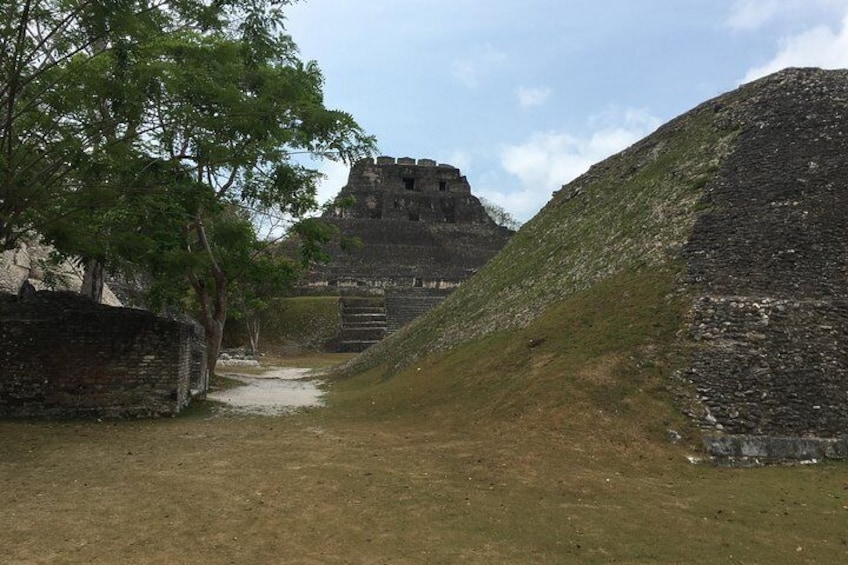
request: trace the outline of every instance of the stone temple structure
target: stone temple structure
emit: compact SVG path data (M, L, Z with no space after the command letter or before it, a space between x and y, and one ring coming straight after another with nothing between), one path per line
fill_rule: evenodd
M339 199L353 197L353 205L333 209L324 214L323 220L337 226L344 235L360 239L363 247L353 250L331 249L332 261L311 271L308 282L312 291L338 293L341 297L343 328L340 338L342 350L362 350L442 301L455 287L475 273L506 244L513 231L495 224L474 195L467 180L456 167L425 159L379 157L360 161L352 167L347 184L340 190Z

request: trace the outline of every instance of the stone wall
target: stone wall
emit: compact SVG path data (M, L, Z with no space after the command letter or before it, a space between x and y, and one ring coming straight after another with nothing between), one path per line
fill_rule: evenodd
M836 437L848 433L848 383L845 345L848 341L848 302L757 297L701 297L695 304L692 335L701 345L695 353L690 371L711 417L725 432L781 436L788 435Z
M202 337L191 324L160 318L145 311L97 305L76 294L41 292L23 299L12 295L0 295L0 417L144 417L176 414L190 402L192 388L205 392L206 385L203 367Z
M389 287L441 284L446 287L454 287L474 274L503 247L509 235L476 225L455 225L349 219L333 221L343 233L361 238L363 244L362 248L345 251L333 249L333 260L314 269L311 279L313 284Z
M703 409L702 424L709 430L706 446L719 456L782 458L789 452L808 453L810 444L820 443L820 453L844 454L848 439L848 199L848 72L795 69L741 89L738 95L756 89L742 104L714 104L717 113L742 128L735 147L705 190L702 209L684 253L690 283L698 290L691 317L690 334L697 344L687 376ZM802 442L788 450L785 437Z

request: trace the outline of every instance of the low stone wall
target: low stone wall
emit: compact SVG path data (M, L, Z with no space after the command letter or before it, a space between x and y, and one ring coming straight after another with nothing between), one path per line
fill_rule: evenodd
M841 438L813 438L748 435L708 435L704 437L704 447L712 457L729 464L753 464L792 461L816 462L828 459L848 459L848 435Z
M98 305L76 294L39 292L34 296L22 298L11 295L0 295L0 417L144 417L176 414L190 402L192 388L205 390L202 341L190 324L162 318L145 311Z

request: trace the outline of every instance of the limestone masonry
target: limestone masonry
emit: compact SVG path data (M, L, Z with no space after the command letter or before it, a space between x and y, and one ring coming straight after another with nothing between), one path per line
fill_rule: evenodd
M706 427L720 433L707 436L707 446L715 455L735 457L796 458L848 457L848 71L791 69L745 86L705 105L730 126L741 128L735 147L723 161L715 177L706 185L699 215L684 252L690 284L698 293L692 308L690 334L698 343L688 375L705 410ZM805 441L785 441L789 437Z
M505 245L513 232L494 223L474 195L467 180L456 167L426 159L380 157L361 161L352 166L347 185L340 190L339 198L353 197L353 206L340 207L325 213L323 220L339 227L343 234L361 239L362 249L347 251L332 249L332 260L310 273L309 286L333 291L345 296L342 300L343 328L341 340L347 350L359 350L381 339L384 334L395 330L438 303L457 286L475 273ZM371 296L357 299L356 294Z
M37 290L65 290L79 292L82 283L83 273L81 267L66 259L57 263L50 259L54 249L37 241L20 241L16 249L0 252L0 292L17 294L23 284L27 283ZM103 292L102 303L114 306L121 306L122 302L107 284Z
M176 414L189 403L193 391L204 393L207 387L205 375L205 344L202 331L190 324L158 317L145 311L99 305L78 294L67 292L39 292L31 296L0 295L0 417L144 417Z
M354 204L347 208L337 208L325 214L324 220L338 225L345 235L359 237L363 243L362 250L350 252L333 251L333 261L313 271L310 282L314 285L374 287L378 288L401 287L452 288L473 274L504 246L512 232L495 224L486 213L478 199L472 195L468 181L457 168L426 159L379 157L375 160L368 159L358 162L352 167L347 185L340 190L339 198L353 196Z

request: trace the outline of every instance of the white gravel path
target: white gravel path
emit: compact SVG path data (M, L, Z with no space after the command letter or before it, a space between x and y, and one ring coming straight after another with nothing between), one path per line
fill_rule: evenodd
M233 373L223 373L227 377L236 379L244 383L244 386L209 393L206 398L227 404L230 410L240 413L267 415L276 415L286 413L299 408L321 406L323 393L319 388L321 382L315 379L311 369L297 368L276 368L257 375L249 375Z

